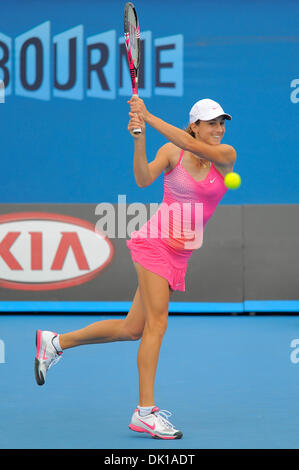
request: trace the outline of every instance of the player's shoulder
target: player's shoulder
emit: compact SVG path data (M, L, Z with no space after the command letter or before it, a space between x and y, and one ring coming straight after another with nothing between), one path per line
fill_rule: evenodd
M179 149L177 146L170 142L167 142L167 143L161 146L159 150L159 153L164 153L171 154L175 153L176 150Z
M167 168L165 168L164 172L168 172L177 165L181 151L181 149L172 143L170 142L165 143L160 149L160 151L164 153L168 160L168 164Z

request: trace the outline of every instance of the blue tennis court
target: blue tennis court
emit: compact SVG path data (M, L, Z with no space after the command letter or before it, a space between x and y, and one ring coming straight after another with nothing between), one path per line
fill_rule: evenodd
M181 440L167 442L153 439L147 435L134 433L127 428L138 399L138 379L136 358L139 342L114 343L83 346L65 351L62 360L49 371L45 386L37 386L34 377L35 333L36 328L52 330L61 333L81 328L97 320L111 318L107 316L60 315L1 315L0 320L0 336L5 354L0 365L0 447L8 449L47 449L52 448L63 449L217 449L262 448L273 449L298 448L297 429L298 425L299 365L291 360L291 341L299 336L299 318L295 316L170 316L165 339L162 344L156 380L156 403L160 408L171 411L177 424L184 434Z

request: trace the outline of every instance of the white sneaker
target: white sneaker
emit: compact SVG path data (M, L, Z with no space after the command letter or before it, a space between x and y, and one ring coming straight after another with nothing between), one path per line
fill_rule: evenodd
M58 334L48 331L36 330L36 343L37 351L35 361L35 375L36 381L38 385L44 385L45 381L46 374L49 368L58 362L61 358L62 352L58 353L53 345L52 341Z
M153 438L166 439L179 439L183 436L182 432L174 428L174 426L167 420L171 415L170 411L164 410L159 411L159 407L155 407L149 415L142 417L140 416L138 408L134 411L129 428L134 431L141 432L146 432L150 434Z

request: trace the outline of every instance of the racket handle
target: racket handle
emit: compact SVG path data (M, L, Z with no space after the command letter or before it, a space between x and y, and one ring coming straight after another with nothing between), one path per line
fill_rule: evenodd
M142 129L140 128L135 128L137 129L133 129L133 133L136 135L138 135L142 133ZM138 94L133 92L133 96L137 96L138 98ZM138 83L138 81L136 78L136 83Z

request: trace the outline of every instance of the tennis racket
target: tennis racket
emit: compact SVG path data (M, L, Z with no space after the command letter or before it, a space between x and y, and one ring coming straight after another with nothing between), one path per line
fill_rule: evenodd
M138 19L135 7L130 1L125 4L124 17L124 33L128 62L130 73L131 78L133 95L138 96L138 72L140 61L140 32ZM133 134L139 134L142 132L140 128L133 129Z

